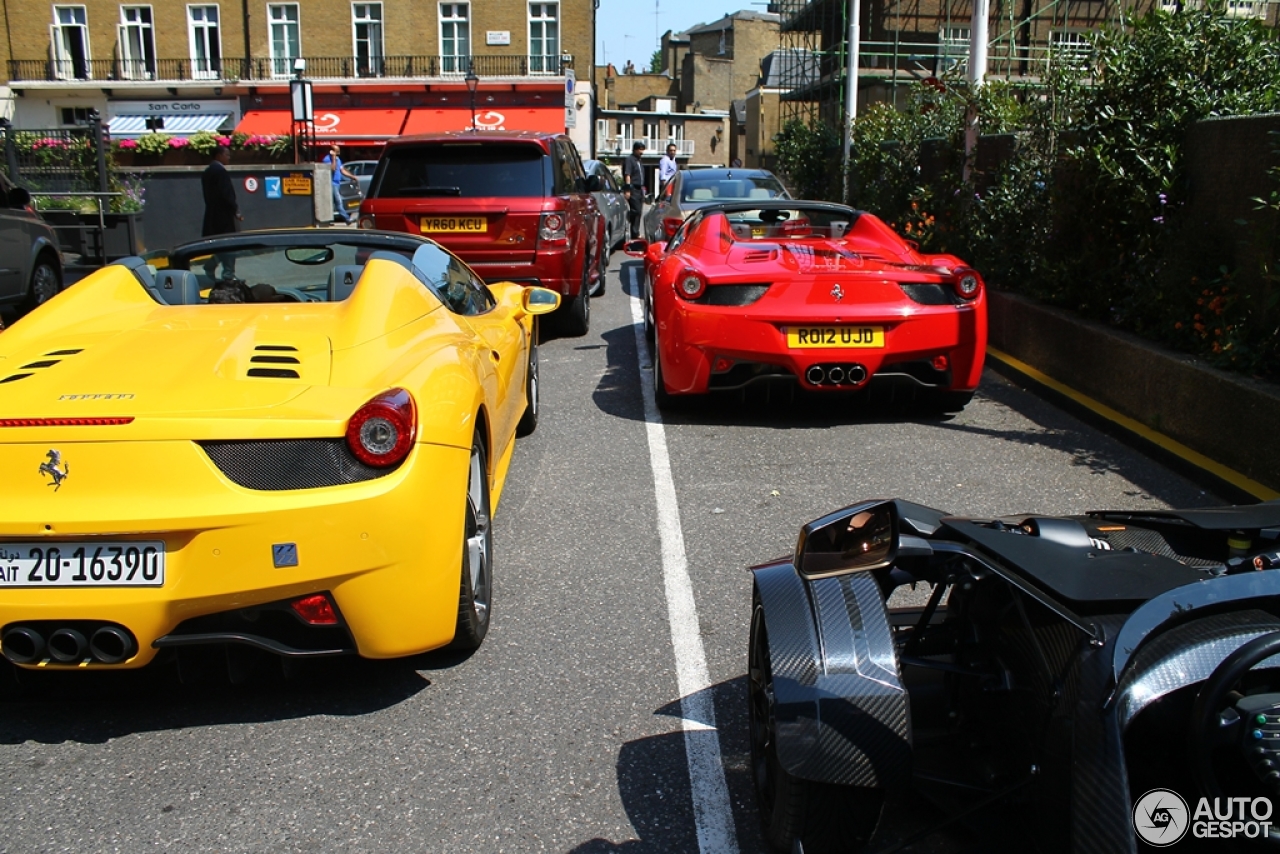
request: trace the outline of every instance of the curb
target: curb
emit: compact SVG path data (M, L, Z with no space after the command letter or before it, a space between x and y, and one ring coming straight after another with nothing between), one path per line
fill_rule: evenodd
M1268 425L1280 425L1280 389L1198 364L1192 359L1163 351L1138 338L1007 293L989 292L990 346L987 351L994 369L1160 460L1222 496L1248 502L1280 498L1280 442Z

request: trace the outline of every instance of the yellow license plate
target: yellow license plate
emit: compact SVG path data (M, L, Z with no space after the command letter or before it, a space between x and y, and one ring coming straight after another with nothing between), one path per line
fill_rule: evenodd
M785 328L788 346L792 349L803 349L826 348L834 349L855 348L883 348L885 344L883 326L804 326Z
M487 222L485 217L421 217L420 222L420 231L424 233L484 233L487 229Z

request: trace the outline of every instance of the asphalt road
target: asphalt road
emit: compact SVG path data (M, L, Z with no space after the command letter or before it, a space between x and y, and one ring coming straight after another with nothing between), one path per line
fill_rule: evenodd
M538 432L519 443L495 523L497 552L494 626L484 646L471 657L435 654L406 661L329 663L288 682L184 687L162 672L55 684L42 697L0 704L0 852L663 852L707 852L763 852L748 776L744 677L750 596L748 566L790 551L801 523L860 498L898 496L959 513L1062 512L1220 503L1193 485L989 372L974 404L953 418L924 418L902 410L788 401L722 402L666 420L646 412L647 355L638 350L631 286L638 266L618 253L587 337L546 341L542 348L543 414ZM916 828L922 817L892 813L884 841ZM946 838L910 850L951 850Z

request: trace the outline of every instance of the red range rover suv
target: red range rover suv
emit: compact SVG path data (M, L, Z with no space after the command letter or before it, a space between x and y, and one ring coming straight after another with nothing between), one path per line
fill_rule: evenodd
M586 175L577 150L567 135L555 133L492 131L467 131L399 137L388 142L360 209L359 227L407 232L432 238L458 255L485 281L512 281L549 288L564 295L558 318L562 332L572 335L584 335L589 328L590 294L607 267L603 219L591 194L598 179Z

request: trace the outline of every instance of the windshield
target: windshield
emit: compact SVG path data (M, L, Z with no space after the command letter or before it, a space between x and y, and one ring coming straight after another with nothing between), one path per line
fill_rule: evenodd
M720 173L712 175L701 175L694 172L687 172L681 188L681 201L697 203L740 201L785 197L785 190L777 179L770 174L730 173Z
M441 197L544 197L550 184L549 159L539 146L530 144L478 143L442 143L432 145L392 147L384 154L385 168L373 195L383 198Z

